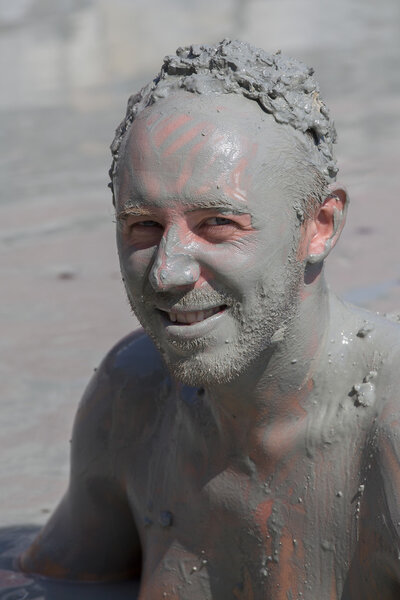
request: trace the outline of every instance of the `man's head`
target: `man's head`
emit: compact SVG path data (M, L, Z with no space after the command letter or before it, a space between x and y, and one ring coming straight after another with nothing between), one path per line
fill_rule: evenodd
M307 174L314 176L311 190L308 182L303 182L305 186L301 193L302 201L297 210L308 213L309 203L325 199L326 185L335 180L337 169L332 147L336 140L336 131L327 108L320 97L318 84L313 76L313 69L294 59L283 56L280 52L271 55L244 42L225 40L215 46L202 45L178 48L176 55L167 56L157 77L139 92L129 98L126 115L117 130L112 146L113 163L110 170L111 188L116 173L120 147L137 115L144 109L180 90L185 90L196 95L224 94L238 94L258 103L262 111L273 116L277 123L286 124L302 135L297 135L297 148L300 161L306 163Z
M308 255L317 253L332 236L326 225L329 210L324 208L320 236L314 207L323 201L332 169L311 135L301 133L293 123L282 123L263 111L258 102L250 102L241 94L210 90L205 80L209 76L219 82L218 76L199 73L197 85L203 85L201 94L186 90L190 76L185 74L185 86L175 65L174 85L160 88L156 101L149 100L155 89L147 93L147 100L125 124L114 147L113 179L118 225L118 242L121 265L129 300L140 321L157 344L172 372L185 382L195 384L228 381L244 371L250 363L268 351L297 312L304 280L304 266ZM199 59L198 53L192 49L189 55ZM311 214L304 222L306 210Z

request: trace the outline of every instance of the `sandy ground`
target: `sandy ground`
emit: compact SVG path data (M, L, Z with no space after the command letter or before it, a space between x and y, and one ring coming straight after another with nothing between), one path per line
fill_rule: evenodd
M43 523L61 496L67 482L69 441L74 411L87 381L109 346L137 325L128 309L118 272L110 196L107 189L108 145L125 109L127 95L156 74L163 56L178 46L193 42L213 42L226 37L239 37L271 51L280 48L314 66L339 130L340 179L348 185L352 202L346 230L326 269L333 288L349 300L378 311L400 310L398 210L400 140L400 5L397 0L335 0L228 0L196 2L192 0L112 0L0 0L0 72L1 192L0 247L1 288L0 329L1 368L0 491L0 526Z

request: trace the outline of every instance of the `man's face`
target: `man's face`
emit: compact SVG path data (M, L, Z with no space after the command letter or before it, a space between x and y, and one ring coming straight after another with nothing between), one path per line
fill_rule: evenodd
M280 127L253 102L237 96L199 97L182 91L141 112L134 122L121 155L116 184L117 237L121 268L130 303L141 324L156 343L172 373L184 382L193 385L227 382L240 374L257 358L270 349L273 335L296 313L304 266L298 257L299 230L287 183L279 173L279 163L291 161Z

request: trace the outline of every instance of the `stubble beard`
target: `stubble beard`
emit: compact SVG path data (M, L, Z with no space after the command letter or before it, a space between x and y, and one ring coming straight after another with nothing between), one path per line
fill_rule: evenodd
M299 303L299 288L303 275L302 265L295 260L285 274L284 284L276 285L273 289L265 290L261 283L257 284L251 304L246 307L239 301L223 293L212 290L208 292L192 290L174 302L169 294L170 304L176 310L185 306L197 305L208 302L213 305L227 305L232 319L236 325L234 335L222 340L216 340L214 333L191 340L167 341L160 339L158 319L144 308L147 299L142 296L139 302L127 290L128 300L135 315L160 352L172 376L186 385L195 386L205 386L229 383L244 373L262 354L269 355L275 343L274 336L279 330L287 328L296 315Z

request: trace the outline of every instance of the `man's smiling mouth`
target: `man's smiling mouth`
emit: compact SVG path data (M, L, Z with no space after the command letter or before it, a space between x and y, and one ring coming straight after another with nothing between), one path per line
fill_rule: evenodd
M190 325L201 322L216 314L224 311L228 307L225 305L222 305L210 308L201 310L183 311L168 311L161 309L159 309L163 314L171 323L178 324Z

